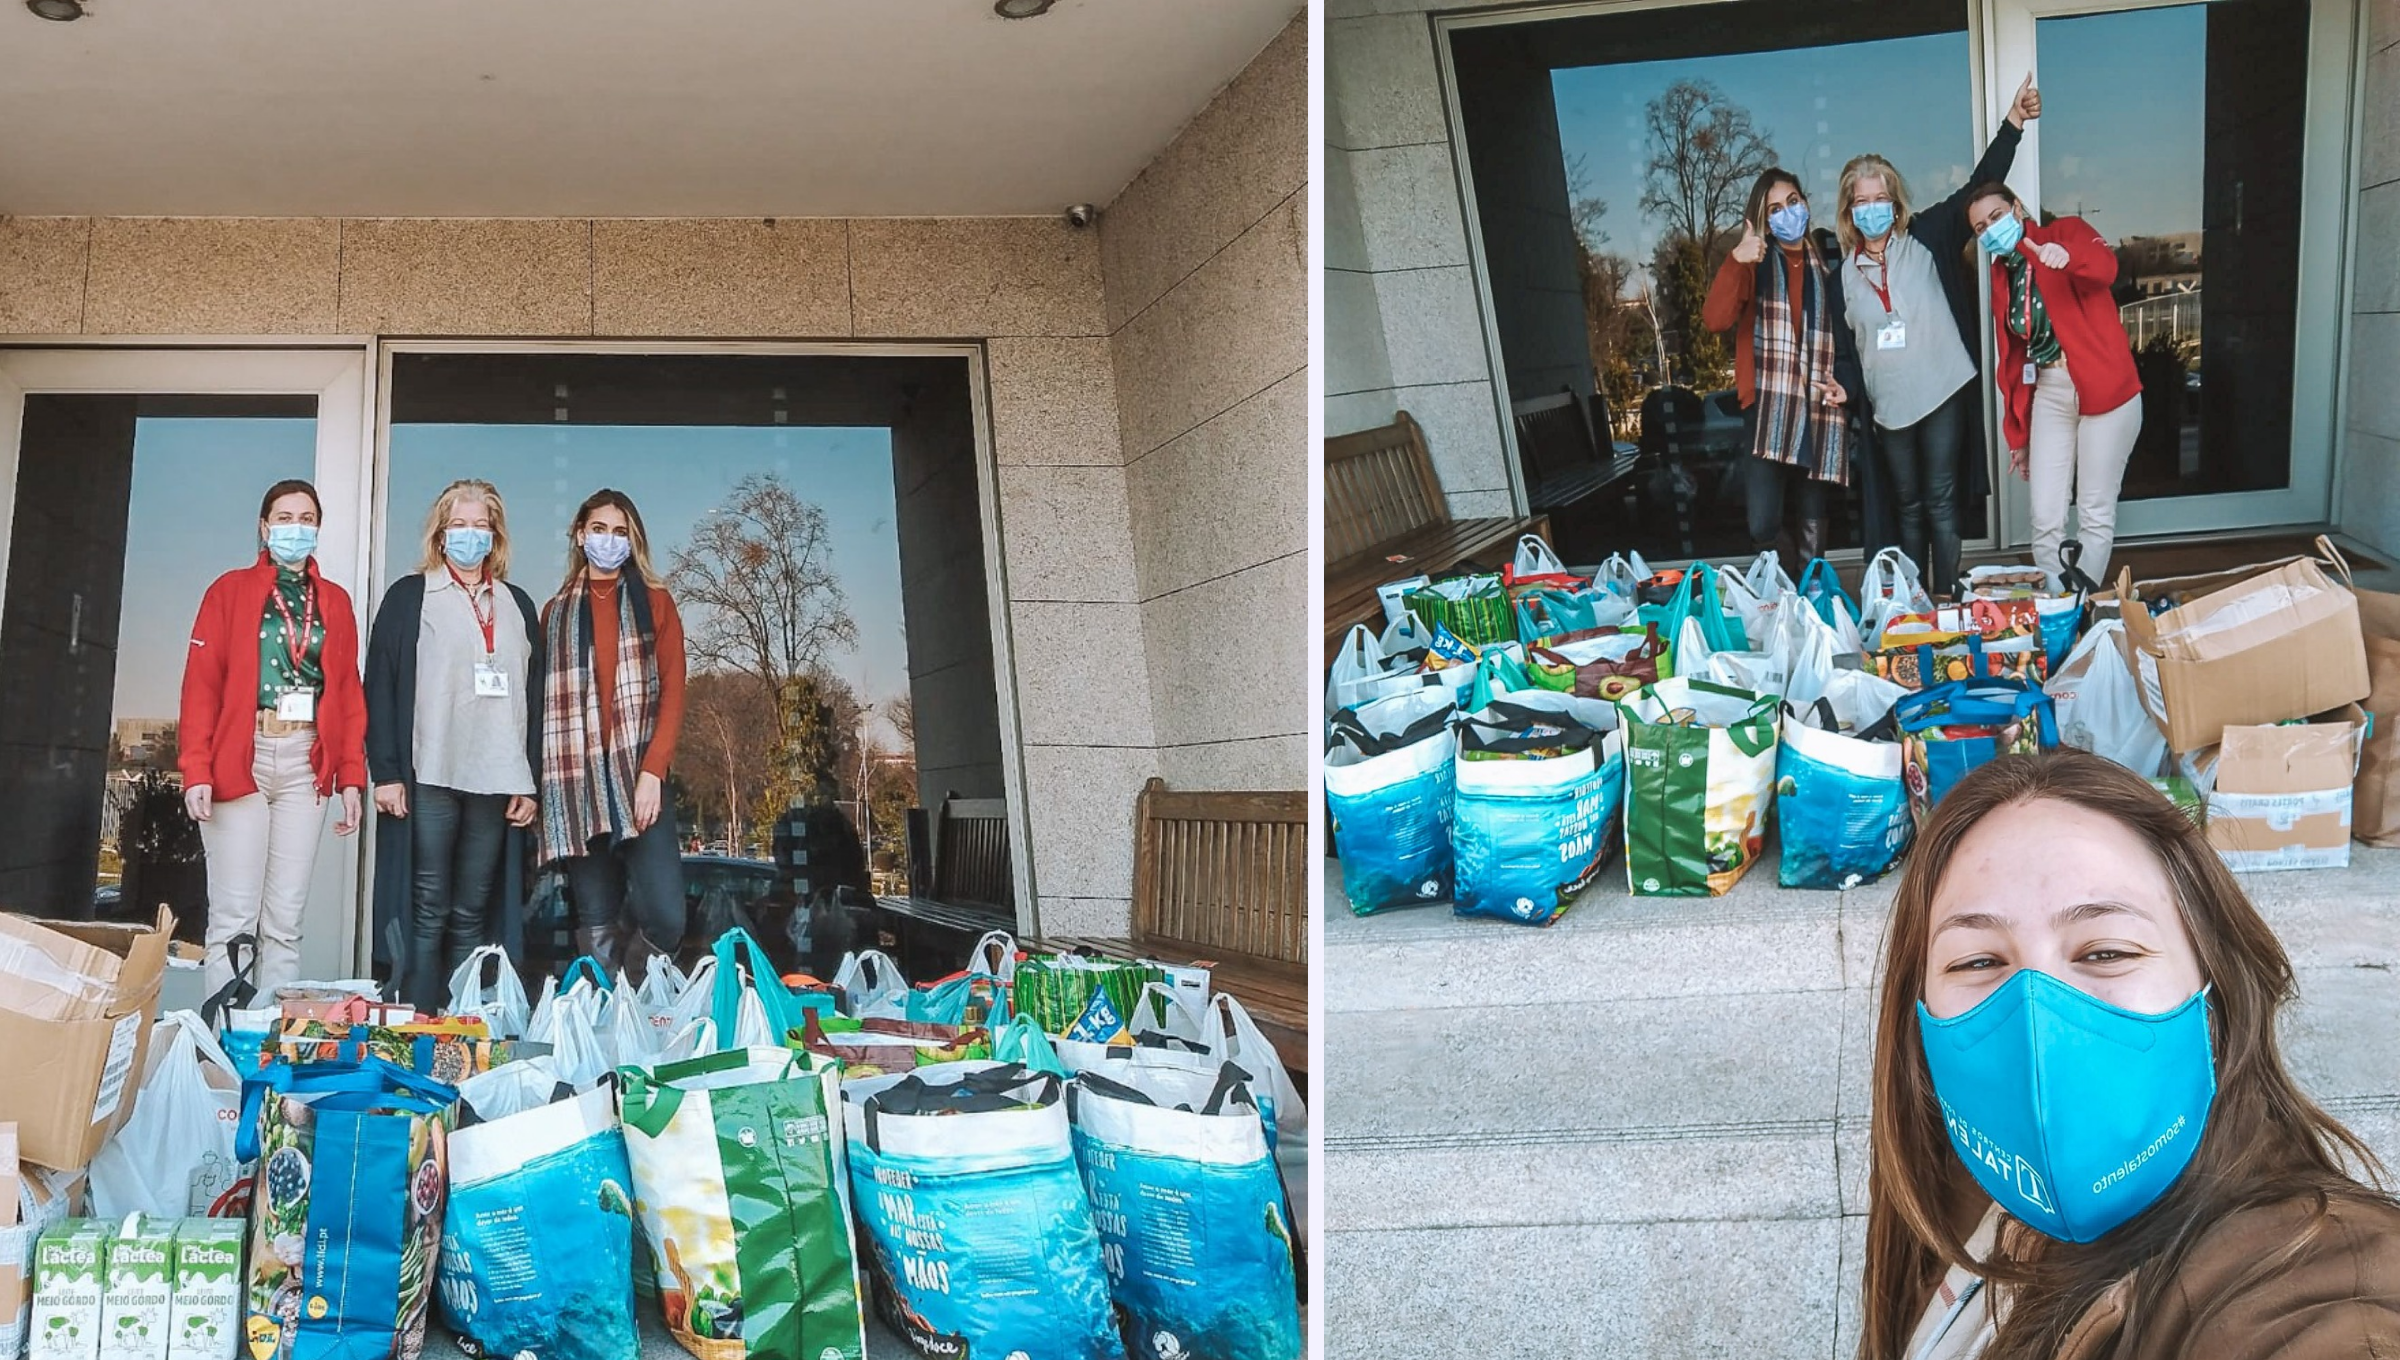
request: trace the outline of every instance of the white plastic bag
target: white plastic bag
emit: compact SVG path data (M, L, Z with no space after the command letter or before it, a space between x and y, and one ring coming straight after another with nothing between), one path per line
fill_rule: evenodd
M857 1019L906 1019L909 987L897 964L881 951L870 950L845 954L831 983L840 996L844 1014Z
M491 945L476 948L451 976L449 1010L453 1016L481 1016L493 1038L513 1039L522 1038L530 1021L530 1007L521 981L503 946ZM484 980L486 960L496 961L496 978L488 985Z
M607 1031L609 995L588 978L581 978L547 998L547 1009L539 1009L525 1036L529 1042L549 1043L563 1079L580 1091L591 1089L612 1067Z
M1743 582L1752 594L1762 600L1771 602L1780 601L1785 594L1796 593L1796 585L1782 566L1780 556L1770 549L1759 553L1742 575Z
M1549 543L1538 534L1528 534L1520 536L1515 551L1512 566L1514 576L1520 578L1531 575L1565 575L1568 571Z
M2095 622L2042 688L2052 698L2060 743L2089 750L2122 764L2144 778L2158 777L2165 765L2168 739L2144 707L2135 678L2125 659L2122 621L2113 617Z
M665 1038L654 1024L653 1017L635 989L621 985L609 997L603 1046L609 1055L612 1066L647 1065L655 1061L659 1043Z
M1834 657L1840 644L1835 627L1826 623L1813 607L1795 591L1784 596L1777 611L1773 649L1784 663L1784 699L1806 706L1825 694L1836 668Z
M1253 1093L1272 1100L1274 1157L1293 1205L1293 1232L1305 1235L1308 1214L1308 1113L1303 1099L1277 1050L1263 1035L1236 997L1220 991L1212 997L1203 1021L1202 1039L1216 1063L1232 1062L1253 1075Z
M1384 583L1378 587L1378 597L1388 627L1397 627L1405 620L1412 620L1414 616L1405 603L1406 595L1431 584L1431 576L1421 575Z
M1886 547L1870 562L1862 578L1859 596L1863 625L1866 618L1880 619L1892 612L1916 612L1932 610L1933 602L1922 583L1918 567L1897 547Z
M246 1182L246 1168L234 1154L242 1077L207 1025L191 1010L165 1013L154 1025L139 1096L132 1115L99 1151L90 1166L88 1188L92 1215L113 1220L135 1212L165 1218L212 1215Z
M1603 565L1593 579L1595 585L1628 599L1634 597L1641 583L1653 574L1640 553L1612 555Z
M1387 669L1383 650L1374 632L1365 624L1352 627L1330 669L1326 694L1327 716L1424 683L1411 669Z

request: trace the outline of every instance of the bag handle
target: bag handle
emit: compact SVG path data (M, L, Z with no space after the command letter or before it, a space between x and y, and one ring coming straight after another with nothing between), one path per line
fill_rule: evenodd
M788 989L784 986L763 949L743 928L733 927L718 938L711 952L717 963L712 984L711 1016L718 1044L726 1044L737 1034L741 993L744 987L742 962L748 964L747 986L757 995L770 1027L780 1041L792 1026L791 1013L800 1007Z
M582 955L573 960L561 976L558 990L563 992L573 985L580 977L590 979L603 994L613 989L613 982L602 963L591 955Z
M257 960L257 941L254 933L245 932L229 938L224 947L233 977L202 1003L200 1014L205 1023L213 1027L221 1024L227 1009L249 1009L256 998L257 990L254 977Z

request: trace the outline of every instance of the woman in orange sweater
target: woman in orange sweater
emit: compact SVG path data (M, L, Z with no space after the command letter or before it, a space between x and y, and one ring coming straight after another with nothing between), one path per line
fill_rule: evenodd
M573 905L578 949L613 968L643 951L619 948L621 927L629 922L648 943L671 954L683 938L686 914L675 813L663 786L682 722L686 672L682 626L670 595L657 581L639 511L625 493L603 488L583 502L570 529L567 576L543 614L546 657L540 802L543 862L562 867Z
M1703 324L1710 330L1734 335L1736 350L1736 384L1750 446L1745 471L1749 533L1754 551L1781 549L1786 569L1795 575L1824 549L1828 488L1848 485L1855 448L1848 421L1853 398L1864 390L1863 374L1846 314L1837 247L1830 232L1810 232L1809 204L1796 176L1776 167L1757 178L1744 215L1744 235L1716 273L1703 307ZM1782 541L1787 486L1798 483L1797 526L1789 548Z

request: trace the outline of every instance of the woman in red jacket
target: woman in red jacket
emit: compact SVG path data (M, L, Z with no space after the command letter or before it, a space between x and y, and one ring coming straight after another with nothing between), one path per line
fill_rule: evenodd
M1991 296L1997 340L1996 380L2003 410L2003 432L2015 473L2029 481L2035 563L2057 578L2070 501L2078 519L2079 568L2095 580L2106 580L2122 476L2141 426L2140 381L2112 289L2119 268L2112 250L2086 221L2072 216L2034 223L2005 184L1986 182L1969 191L1969 221L1991 261Z
M205 593L192 633L181 693L179 762L187 810L200 825L207 854L208 905L203 987L212 998L236 977L227 944L246 935L254 942L250 979L262 995L298 979L297 945L327 797L339 797L338 835L350 835L359 825L365 776L363 695L355 614L347 592L321 576L313 559L321 513L318 496L307 481L289 480L270 486L261 503L258 560L218 578Z

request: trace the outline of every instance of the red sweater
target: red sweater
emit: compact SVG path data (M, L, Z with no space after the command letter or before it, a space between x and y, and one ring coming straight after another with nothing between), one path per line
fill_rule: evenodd
M263 551L253 565L221 575L205 593L193 628L181 692L178 763L186 788L207 784L219 803L258 792L252 771L260 679L259 635L278 569ZM355 610L345 590L321 576L313 557L306 568L320 594L319 610L325 629L321 661L325 680L314 714L318 736L310 759L320 794L365 786L365 711Z
M2034 282L2076 388L2080 415L2098 415L2113 411L2141 394L2141 385L2119 310L2111 291L2118 274L2118 259L2100 235L2083 219L2067 215L2048 224L2026 223L2020 252L2028 258ZM1991 265L1991 291L1997 342L1997 385L2003 408L2003 430L2006 447L2013 450L2026 448L2034 387L2024 381L2026 344L2006 323L2010 292L2004 266L1995 260ZM2052 269L2030 258L2042 243L2065 246L2070 257L2064 269Z

